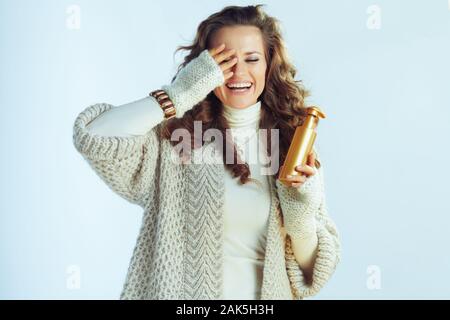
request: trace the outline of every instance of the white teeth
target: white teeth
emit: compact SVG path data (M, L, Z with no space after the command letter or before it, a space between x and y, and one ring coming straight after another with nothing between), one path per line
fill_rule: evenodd
M236 83L232 84L227 84L227 87L232 88L240 88L249 87L253 84L249 83Z

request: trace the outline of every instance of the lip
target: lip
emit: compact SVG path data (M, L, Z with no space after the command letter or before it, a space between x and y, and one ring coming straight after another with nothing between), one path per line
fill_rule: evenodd
M239 79L233 79L235 80L231 80L226 83L227 84L245 83L250 83L254 84L253 83L251 80Z
M236 95L238 96L242 95L246 95L250 93L254 90L254 83L252 83L251 87L248 89L244 91L240 92L229 89L227 86L225 86L227 91L232 95Z

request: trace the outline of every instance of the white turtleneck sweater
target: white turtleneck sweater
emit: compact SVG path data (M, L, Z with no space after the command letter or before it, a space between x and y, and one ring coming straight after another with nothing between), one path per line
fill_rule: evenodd
M270 194L267 176L261 174L261 166L258 160L262 157L261 152L265 150L264 144L258 142L258 133L261 105L260 100L256 103L243 109L237 109L224 104L224 115L230 124L232 136L241 156L249 165L251 173L250 177L259 181L262 185L258 186L252 182L240 186L238 178L232 178L231 174L225 175L224 246L224 258L223 299L247 299L251 300L260 299L265 251L267 225L270 208ZM163 113L152 97L147 97L130 103L113 108L101 115L89 124L87 128L91 133L106 136L131 136L144 134L163 120Z
M224 116L228 119L236 146L241 150L242 157L249 165L251 173L250 177L258 180L263 188L252 182L240 186L238 178L233 178L231 174L225 175L225 221L224 234L225 238L224 249L224 299L259 299L262 282L263 269L266 240L266 232L270 206L270 194L267 176L261 174L261 167L258 160L258 151L262 152L264 144L258 145L258 133L261 103L259 102L244 109L237 109L224 105Z

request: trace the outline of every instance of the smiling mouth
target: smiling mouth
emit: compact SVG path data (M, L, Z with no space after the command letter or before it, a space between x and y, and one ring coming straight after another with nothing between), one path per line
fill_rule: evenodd
M250 90L253 86L253 82L250 86L246 87L229 87L227 84L226 86L228 89L229 90L233 92L240 93L246 92Z

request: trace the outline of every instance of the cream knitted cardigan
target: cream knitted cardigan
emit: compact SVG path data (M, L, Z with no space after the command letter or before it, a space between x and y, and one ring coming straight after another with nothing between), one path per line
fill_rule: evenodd
M223 204L225 169L219 152L215 152L214 143L208 143L201 148L192 150L192 163L182 164L170 142L160 137L162 122L144 134L133 137L106 137L90 134L86 128L87 124L114 106L107 103L97 103L86 108L75 120L73 141L76 148L95 171L113 191L130 202L141 206L145 212L120 299L221 299L222 286ZM271 206L269 217L261 294L261 299L300 299L317 294L332 275L340 258L340 243L336 226L327 213L324 190L323 171L321 166L307 187L314 191L317 201L307 204L295 189L286 187L272 176L267 176L271 193ZM296 216L301 210L316 217L318 249L311 283L306 283L303 273L293 255L290 238L286 233L283 223L283 215ZM155 108L159 107L155 100Z

